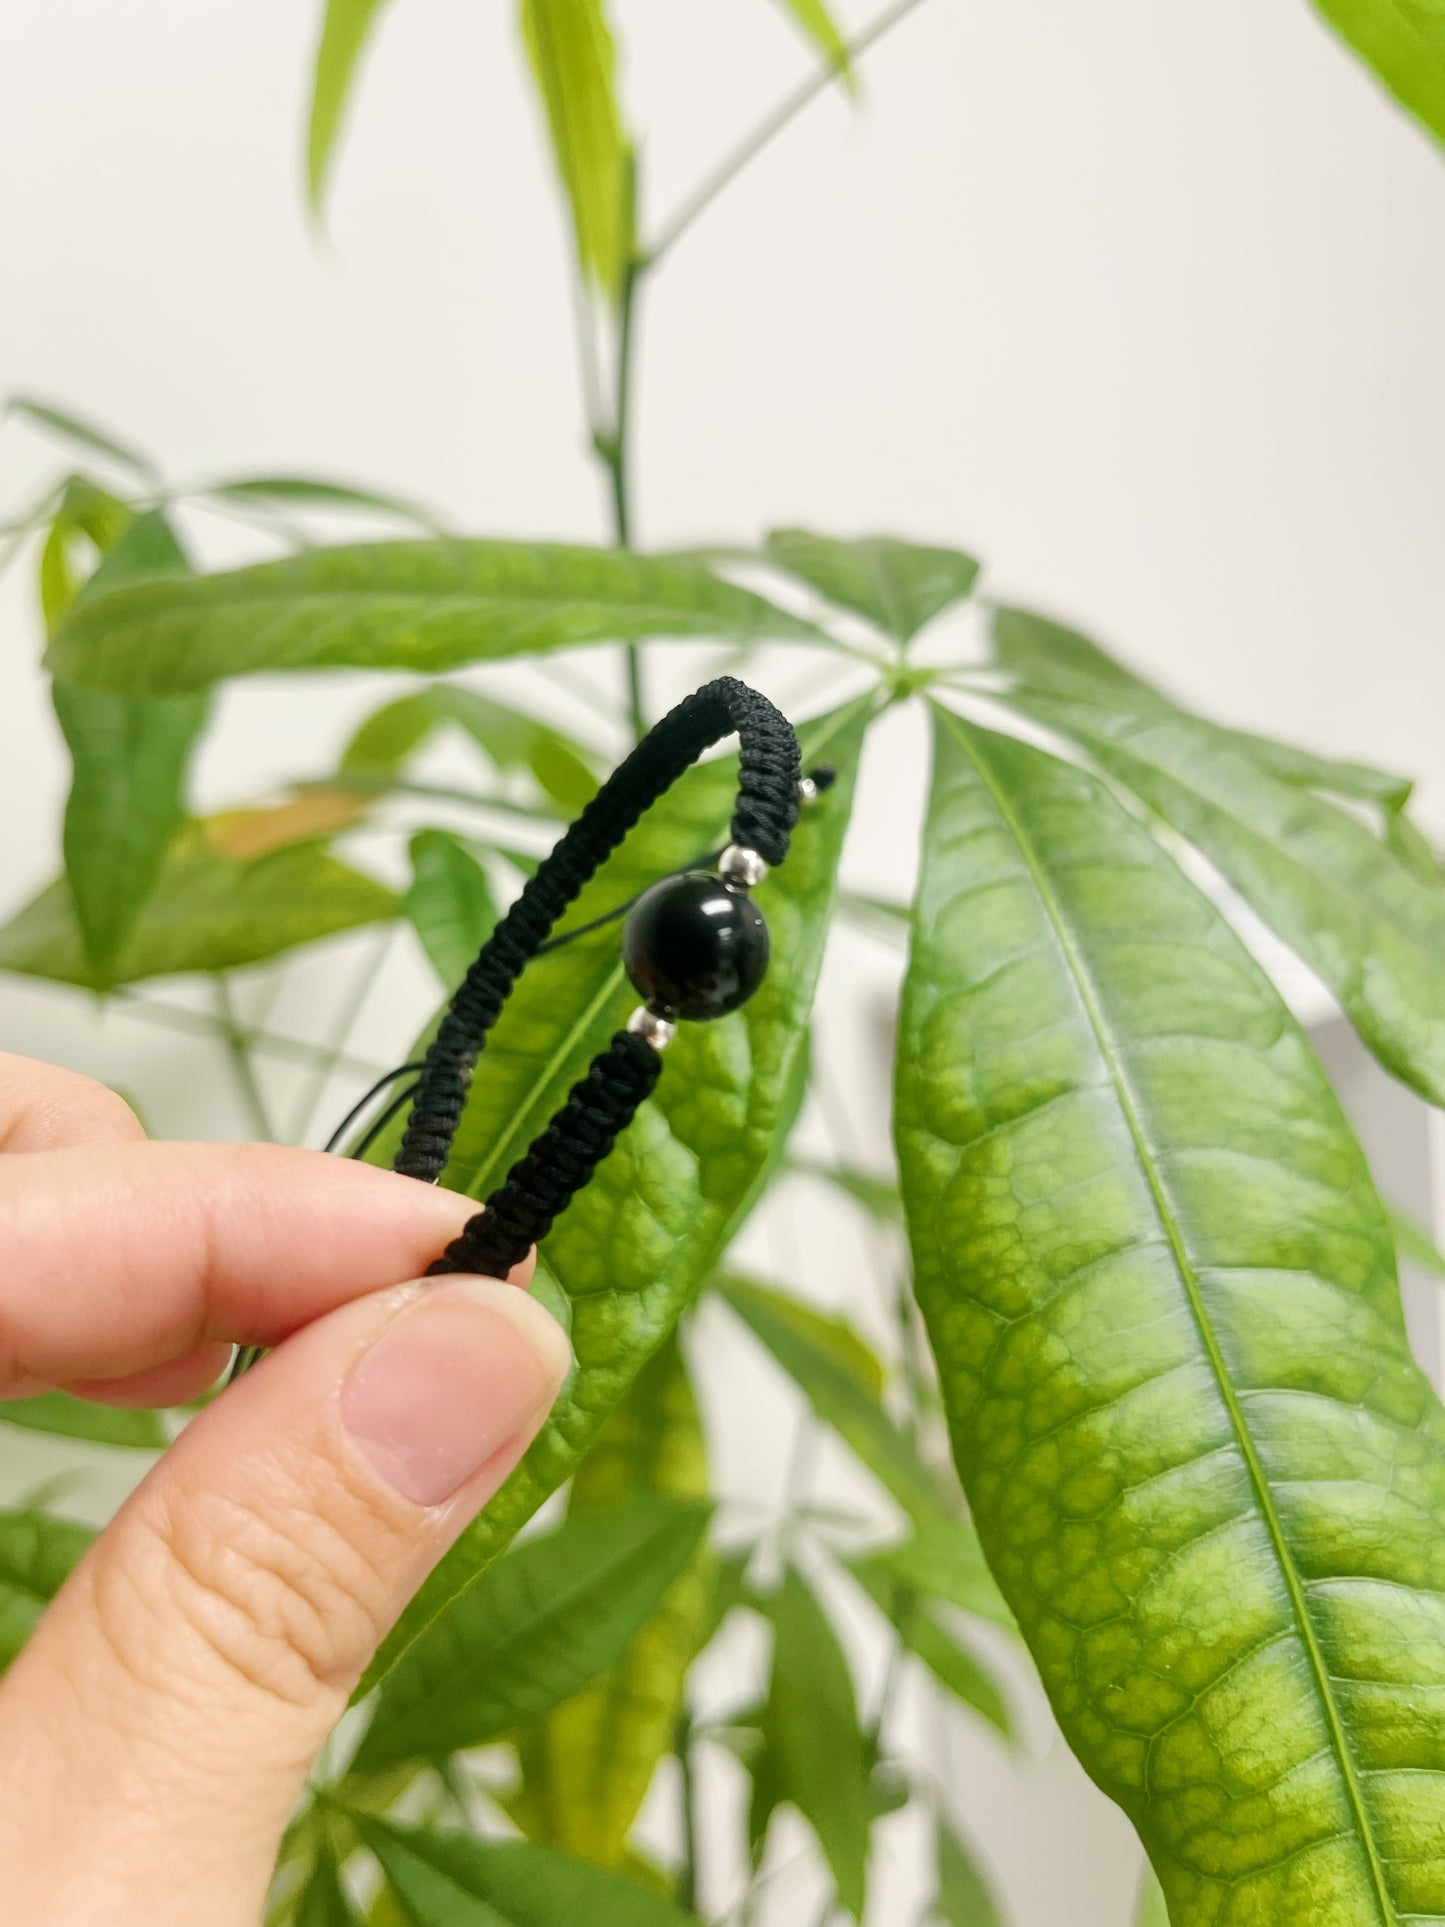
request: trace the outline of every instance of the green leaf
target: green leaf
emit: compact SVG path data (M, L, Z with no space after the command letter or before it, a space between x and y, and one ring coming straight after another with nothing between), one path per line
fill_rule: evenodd
M848 1663L826 1614L807 1583L791 1567L765 1609L776 1631L769 1696L763 1716L764 1743L775 1779L768 1792L774 1804L792 1803L812 1827L832 1871L840 1904L857 1919L864 1909L871 1811L868 1759Z
M523 1542L427 1630L387 1680L354 1761L362 1774L413 1758L428 1759L486 1743L569 1699L620 1657L692 1556L707 1525L707 1507L644 1497L604 1512L572 1517L555 1532Z
M1012 1631L1015 1623L990 1571L972 1527L956 1522L923 1532L895 1544L873 1550L852 1563L852 1569L862 1577L864 1570L888 1582L988 1619Z
M633 243L631 162L615 94L615 47L603 0L519 0L523 38L547 118L557 170L570 205L579 262L606 292L616 296Z
M301 945L396 916L399 906L392 892L309 843L277 850L249 863L223 857L207 844L204 825L191 825L173 845L160 878L113 966L102 978L85 953L66 884L56 881L0 928L0 968L95 990L192 971L223 971L276 956Z
M1052 682L1077 679L1080 687L1095 683L1140 702L1167 705L1168 699L1081 633L1045 617L1012 606L999 606L993 610L990 627L993 656L1000 666L1027 680Z
M825 60L848 86L850 92L854 90L854 76L847 44L833 16L822 0L779 0L779 4L794 20L805 36L814 44Z
M939 1890L936 1906L939 1920L946 1927L1001 1927L1001 1917L986 1880L971 1854L955 1833L939 1818L936 1823L936 1844Z
M1019 676L1025 686L1086 700L1123 702L1135 709L1180 713L1166 695L1122 665L1095 642L1072 629L1017 608L1000 608L993 612L991 631L995 660ZM1392 819L1402 811L1414 788L1411 779L1352 761L1324 758L1298 746L1247 731L1215 729L1216 736L1244 753L1281 782L1379 806Z
M163 869L167 850L184 817L187 779L192 754L209 716L209 698L206 694L144 699L55 686L53 705L71 754L73 775L64 818L63 841L67 880L86 953L98 981L105 983ZM70 606L76 607L132 578L187 571L186 558L164 518L157 512L130 522ZM68 490L56 523L58 533L69 516L79 516ZM88 518L78 522L103 544L108 531Z
M449 684L433 684L388 703L365 720L348 743L339 765L342 775L394 778L426 744L437 729L452 725L461 728L500 773L528 769L545 793L570 814L582 809L599 786L592 754L553 726L472 690Z
M671 1750L688 1670L710 1626L716 1559L703 1543L637 1631L620 1659L575 1697L520 1734L518 1745L524 1786L510 1813L532 1840L568 1851L597 1864L621 1868L626 1864L628 1836L661 1759ZM699 1502L709 1492L706 1454L697 1406L675 1334L643 1369L579 1468L569 1501L569 1518L605 1515L636 1494Z
M1387 1216L1398 1256L1439 1277L1445 1278L1445 1255L1425 1230L1400 1212L1387 1208Z
M696 1918L623 1876L595 1868L556 1852L524 1844L488 1842L466 1835L400 1827L359 1811L348 1816L417 1927L701 1927Z
M715 1023L681 1027L657 1090L545 1243L546 1262L572 1304L573 1377L518 1471L442 1562L403 1615L373 1674L377 1677L457 1593L466 1589L545 1498L571 1475L609 1412L700 1290L768 1175L801 1101L807 1058L807 1030L862 739L872 704L868 697L800 729L805 762L825 757L839 769L838 782L799 823L788 859L756 892L772 933L768 978L743 1010ZM614 927L540 956L525 974L489 1038L442 1182L483 1198L524 1152L637 1001L621 967ZM648 814L573 906L577 924L625 902L655 879L725 842L738 779L735 758L695 766ZM398 1135L392 1132L367 1155L388 1164Z
M331 547L182 582L163 579L97 596L62 623L47 657L58 680L133 696L180 693L241 674L343 667L386 668L433 674L471 663L594 643L661 637L824 639L820 631L695 565L607 549L445 539Z
M796 1173L820 1179L834 1186L852 1199L881 1224L892 1226L902 1223L902 1202L896 1183L876 1177L855 1167L828 1163L804 1158L792 1158L788 1167Z
M307 177L309 200L314 213L321 210L334 153L361 60L385 0L327 0L316 57L308 128Z
M1005 1696L989 1669L941 1621L931 1606L897 1581L880 1562L867 1558L848 1562L849 1569L897 1632L904 1647L922 1661L952 1696L979 1715L1009 1741L1015 1738L1014 1721Z
M294 1914L294 1927L357 1927L358 1917L343 1888L336 1859L329 1845L323 1842L318 1851L306 1884L297 1901Z
M405 899L405 911L444 986L450 989L458 985L497 921L498 914L484 869L459 838L446 830L428 829L417 832L409 843L413 877Z
M1314 0L1319 10L1344 41L1362 57L1401 105L1440 141L1445 142L1445 16L1436 0Z
M148 482L156 479L155 467L145 456L94 425L37 398L22 394L11 394L6 404L5 413L25 419L46 432L91 454L99 454L129 469Z
M1445 1914L1445 1871L1432 1846L1445 1826L1445 1545L1434 1523L1445 1507L1445 1414L1408 1354L1387 1228L1361 1155L1315 1058L1273 988L1216 910L1096 779L1037 750L938 713L933 785L900 1035L895 1127L917 1279L975 1523L1072 1747L1140 1830L1180 1927L1221 1921L1380 1923Z
M157 1412L93 1404L58 1391L27 1398L0 1401L0 1422L48 1434L124 1448L160 1452L168 1446L171 1437Z
M1392 817L1404 808L1414 788L1412 780L1353 761L1323 758L1297 746L1245 731L1225 730L1220 732L1224 739L1250 757L1283 782L1358 801L1375 803Z
M0 1669L8 1667L19 1653L42 1614L96 1535L91 1529L37 1510L0 1512Z
M1209 858L1252 906L1331 988L1369 1049L1396 1075L1435 1103L1445 1103L1445 977L1438 964L1445 951L1445 891L1423 884L1353 815L1323 799L1277 780L1208 723L1168 708L1145 712L1041 691L1017 690L1008 698L1011 706L1082 744L1102 767L1154 809Z
M233 478L212 483L200 491L206 498L267 509L308 508L378 513L409 521L429 530L436 530L436 519L429 511L403 498L329 480L297 476L257 476ZM384 4L384 0L373 0L373 4Z
M939 614L972 594L980 570L977 560L957 550L924 547L884 535L843 540L792 528L770 531L765 546L770 561L811 586L826 599L861 615L904 645Z
M1146 1863L1141 1878L1133 1923L1133 1927L1170 1927L1169 1915L1162 1888L1152 1868Z
M920 1527L942 1526L956 1521L948 1496L881 1405L874 1373L858 1363L854 1349L861 1342L838 1321L825 1320L781 1294L742 1277L730 1276L720 1282L724 1298L807 1397L818 1418L833 1428Z

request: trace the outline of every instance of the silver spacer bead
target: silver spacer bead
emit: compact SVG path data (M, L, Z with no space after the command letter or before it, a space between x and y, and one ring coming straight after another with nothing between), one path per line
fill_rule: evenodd
M750 888L762 882L769 873L769 865L756 850L730 844L723 852L718 862L717 873L724 882L743 888Z
M639 1006L629 1017L626 1027L628 1032L641 1037L656 1051L662 1052L676 1035L676 1023L644 1006Z
M804 776L799 779L797 787L797 800L801 808L806 808L816 802L820 793L817 784L811 776Z

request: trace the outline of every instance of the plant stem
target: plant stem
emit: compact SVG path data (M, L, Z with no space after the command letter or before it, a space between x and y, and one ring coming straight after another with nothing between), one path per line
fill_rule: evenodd
M318 1049L312 1078L304 1095L292 1128L291 1143L302 1144L309 1132L318 1107L345 1051L346 1046L394 937L396 925L386 927L380 943L366 948L326 1044Z
M561 827L554 815L480 792L458 787L414 782L388 777L369 777L359 774L340 773L320 784L309 778L289 786L298 790L317 787L378 796L393 794L461 804L512 817L554 832Z
M160 999L145 997L123 989L113 994L114 1002L127 1014L193 1034L201 1034L213 1038L219 1034L220 1026L214 1016ZM324 1054L321 1047L302 1040L243 1025L241 1035L252 1050L307 1063L315 1063ZM335 1068L366 1077L378 1076L385 1067L375 1061L344 1053L335 1058Z
M675 1730L674 1749L680 1765L680 1798L683 1839L683 1865L678 1877L677 1900L680 1907L690 1914L696 1912L701 1885L700 1832L698 1825L698 1799L693 1751L693 1731L690 1711L684 1706L679 1714Z
M635 342L635 313L644 266L635 256L630 256L624 268L618 303L614 393L611 422L606 432L594 437L594 444L606 470L610 485L613 545L624 550L631 546L632 530L629 463L632 420L633 365ZM641 652L637 643L626 644L626 662L629 718L634 740L640 741L647 731Z
M254 1132L260 1139L275 1142L276 1136L252 1060L250 1038L240 1022L231 999L229 981L225 975L218 975L214 981L217 1021L233 1067L237 1086Z
M705 178L664 226L658 238L644 257L650 267L666 254L719 195L796 116L837 79L837 67L823 64L777 104ZM860 57L919 6L923 0L896 0L846 46L850 63Z

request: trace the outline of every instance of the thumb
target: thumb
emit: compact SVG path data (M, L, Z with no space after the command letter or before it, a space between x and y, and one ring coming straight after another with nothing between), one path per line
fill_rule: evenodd
M510 1472L539 1427L569 1364L562 1330L523 1290L494 1281L456 1277L356 1300L297 1333L193 1422L97 1541L59 1595L0 1689L0 1865L6 1869L7 1927L257 1926L279 1841L312 1762L387 1628L430 1568Z

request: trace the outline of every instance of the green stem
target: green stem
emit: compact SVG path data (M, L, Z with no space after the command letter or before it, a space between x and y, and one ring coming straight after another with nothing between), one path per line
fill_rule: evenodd
M382 796L392 794L449 802L474 807L523 821L546 830L557 830L560 826L552 814L465 788L414 782L388 777L368 777L361 774L340 773L322 783L309 779L288 786L300 790L311 788L337 789L358 794Z
M650 267L667 253L710 205L775 137L805 108L837 79L836 66L824 64L781 100L703 180L662 229L659 236L644 258ZM847 45L848 62L857 60L920 5L923 0L897 0Z
M124 989L113 994L113 1002L125 1013L181 1031L216 1038L222 1028L214 1016L163 1000L145 997ZM242 1026L240 1034L251 1050L314 1065L322 1054L321 1048L309 1042L249 1026ZM343 1052L335 1061L335 1068L369 1078L379 1075L387 1067L375 1061Z
M627 550L632 544L630 455L636 306L645 266L634 255L626 263L619 292L615 365L615 386L609 430L593 439L609 478L614 546ZM648 730L641 650L635 642L626 645L628 712L634 740L640 741Z
M214 980L217 1021L233 1067L237 1087L255 1135L266 1141L276 1142L276 1135L255 1071L249 1038L234 1009L227 977L219 974Z
M394 937L396 925L386 927L380 943L367 947L326 1043L318 1050L312 1077L304 1094L291 1132L291 1143L302 1144L308 1135L318 1107L336 1070Z
M693 1748L693 1728L689 1711L685 1706L679 1713L675 1731L674 1748L680 1767L680 1799L683 1842L683 1864L678 1877L677 1900L680 1907L688 1913L696 1913L701 1884L700 1833L698 1825L698 1796Z

